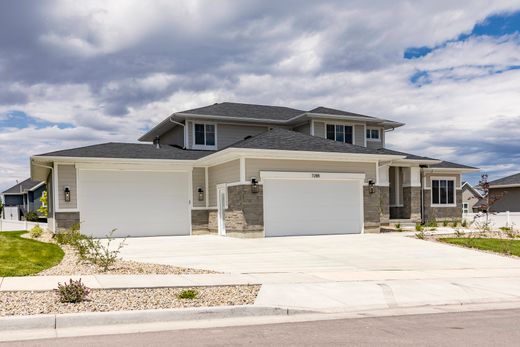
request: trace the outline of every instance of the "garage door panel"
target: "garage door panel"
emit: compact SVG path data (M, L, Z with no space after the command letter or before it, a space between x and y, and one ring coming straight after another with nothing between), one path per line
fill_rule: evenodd
M104 237L113 229L117 229L116 236L147 236L170 235L189 235L190 229L189 202L189 193L188 189L189 179L188 173L182 172L113 171L90 170L81 170L79 176L79 199L81 215L81 228L83 233L99 237Z
M357 180L300 180L268 179L264 182L264 220L266 236L312 235L358 233L362 231L362 219L361 182Z

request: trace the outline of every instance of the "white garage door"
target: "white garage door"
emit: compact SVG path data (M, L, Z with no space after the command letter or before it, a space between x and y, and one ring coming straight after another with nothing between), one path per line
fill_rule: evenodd
M189 190L189 176L187 172L116 171L79 170L79 204L82 233L99 237L104 237L113 229L118 229L114 235L122 237L129 236L190 235Z
M364 175L354 174L337 174L285 173L262 172L262 178L264 186L264 220L265 236L285 236L308 235L361 233L363 228L363 199L362 201Z

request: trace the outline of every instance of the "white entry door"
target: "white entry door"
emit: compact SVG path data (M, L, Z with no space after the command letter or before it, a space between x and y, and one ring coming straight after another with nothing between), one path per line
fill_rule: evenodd
M363 233L363 190L364 174L301 173L262 172L264 203L264 222L265 236L284 236Z
M80 169L79 174L78 200L80 212L81 229L82 233L99 237L104 237L113 229L117 229L115 235L120 237L133 236L189 235L191 222L190 211L190 189L188 172L162 172L119 170L86 170Z

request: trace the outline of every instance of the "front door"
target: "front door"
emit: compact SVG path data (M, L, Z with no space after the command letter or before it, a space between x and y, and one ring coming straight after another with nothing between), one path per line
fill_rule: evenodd
M218 231L219 235L224 236L226 233L225 226L225 222L226 196L226 190L227 190L225 186L222 186L217 188L217 196L218 218Z

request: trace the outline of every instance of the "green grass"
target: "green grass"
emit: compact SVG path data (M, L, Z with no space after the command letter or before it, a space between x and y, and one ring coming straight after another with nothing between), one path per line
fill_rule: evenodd
M489 238L440 238L439 241L445 242L450 244L459 245L470 248L491 251L503 254L508 254L518 256L520 256L520 240L499 239Z
M17 276L24 276L34 274L56 265L62 260L64 253L62 249L56 244L45 243L30 239L19 237L27 231L14 231L12 232L0 232L0 277Z

